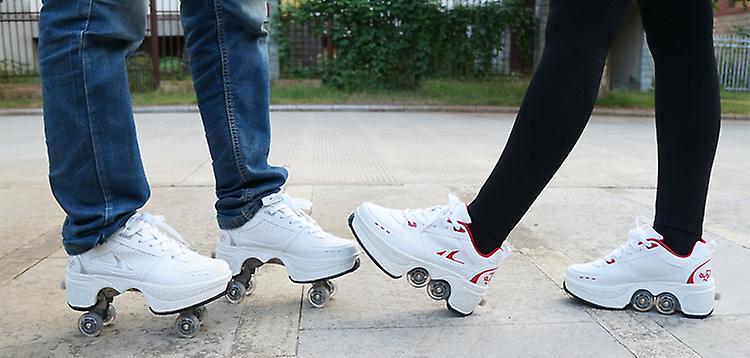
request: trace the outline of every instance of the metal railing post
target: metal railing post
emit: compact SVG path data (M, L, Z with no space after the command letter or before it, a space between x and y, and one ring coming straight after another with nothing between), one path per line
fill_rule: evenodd
M157 90L160 86L160 70L159 47L159 41L158 22L156 0L150 0L150 34L151 80L152 88Z

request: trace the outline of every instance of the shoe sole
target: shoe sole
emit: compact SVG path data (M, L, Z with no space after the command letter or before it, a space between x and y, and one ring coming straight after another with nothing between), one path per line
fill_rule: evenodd
M254 260L258 263L255 268L268 264L277 264L285 267L290 281L298 284L313 283L337 278L357 270L359 266L359 261L358 254L348 257L344 260L339 259L335 260L329 259L325 261L305 261L298 258L282 255L265 248L253 248L223 245L220 243L214 252L216 258L224 261L228 263L234 277L240 275L244 266L247 261ZM313 272L321 272L316 275L310 274ZM306 278L301 279L294 279L301 276Z
M149 288L146 292L138 286L143 287L142 283L130 282L130 280L114 279L119 282L113 284L113 278L98 277L78 274L66 273L65 287L69 297L77 295L76 300L81 300L83 295L84 301L91 301L93 295L93 304L85 306L72 305L69 298L67 303L70 308L77 311L89 311L95 307L97 298L102 290L113 290L116 294L112 296L115 297L127 291L132 291L141 293L149 304L149 310L156 315L169 315L205 305L219 298L224 294L227 284L231 280L231 276L223 277L207 284L208 287L201 293L195 294L197 301L183 300L189 302L183 305L162 310L157 310L151 305L151 301L156 300L151 293ZM89 286L93 284L97 288L89 289ZM165 300L161 300L163 305L168 305ZM79 292L72 292L69 290L79 290ZM192 288L193 291L202 287Z
M395 275L388 271L374 256L368 249L354 227L354 222L356 214L356 211L350 215L348 219L348 225L353 235L366 254L377 267L388 276L393 279L400 279L405 275ZM447 309L460 317L465 317L472 314L473 310L467 313L460 311L451 305L449 301L450 296L445 299ZM433 265L427 264L420 260L412 259L412 260L423 264L420 266L414 266L410 269L420 267L428 271L428 267ZM441 277L435 279L445 279ZM450 293L453 294L454 290Z
M573 298L590 306L594 308L615 311L628 310L626 309L632 308L632 310L638 312L648 312L646 311L640 311L631 307L633 305L629 302L621 307L610 307L601 305L594 302L590 300L585 299L574 293L568 288L566 281L563 281L563 288L565 292ZM684 317L694 319L703 319L711 316L715 309L711 309L707 314L702 314L697 315L691 314L686 313L680 309L678 303L678 308L672 313L663 313L658 311L654 304L648 311L655 310L661 314L666 315L671 315L679 311ZM671 292L665 291L664 293L669 293L675 295ZM633 294L634 296L634 293L640 290L636 290Z

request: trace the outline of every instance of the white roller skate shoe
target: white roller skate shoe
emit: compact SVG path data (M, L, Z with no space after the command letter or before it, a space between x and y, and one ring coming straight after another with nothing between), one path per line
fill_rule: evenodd
M312 306L319 308L325 306L334 295L336 288L332 279L354 271L359 267L358 248L353 241L339 238L325 232L305 211L312 205L308 202L300 199L291 199L287 194L277 193L262 198L263 205L250 221L237 229L223 230L215 252L215 257L228 263L234 277L227 287L226 294L228 300L233 303L238 303L256 288L254 275L257 268L267 263L285 265L290 280L296 283L313 283L308 292L308 299Z
M184 337L191 337L196 332L205 313L205 304L221 296L231 277L231 273L225 262L200 255L190 250L177 232L163 222L162 218L145 213L136 213L127 221L126 225L99 245L81 254L69 257L64 282L69 306L75 310L86 311L79 320L79 331L88 336L96 336L100 334L102 327L110 325L115 319L116 311L111 304L115 296L127 291L138 291L142 293L154 314L161 315L180 313L175 323L178 334Z
M408 282L414 287L419 288L427 286L427 295L436 300L446 300L448 309L462 316L471 314L481 301L500 262L511 254L508 248L499 248L488 255L480 254L475 246L468 225L471 221L465 204L451 194L447 205L415 210L396 210L384 208L370 203L361 204L349 218L350 228L364 250L377 266L395 280L406 274Z
M686 317L705 318L713 312L715 289L711 260L712 246L702 240L697 242L689 256L679 256L662 243L662 236L652 228L648 220L640 218L636 221L637 229L630 230L628 242L601 259L589 263L570 265L565 274L564 288L571 295L599 307L621 309L631 305L635 310L645 312L655 307L662 314L672 314L680 310Z

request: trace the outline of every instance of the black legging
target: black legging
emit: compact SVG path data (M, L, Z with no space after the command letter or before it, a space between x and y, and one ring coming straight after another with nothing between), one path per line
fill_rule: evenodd
M538 67L532 79L506 146L497 164L476 198L469 206L474 234L480 250L490 249L502 243L553 176L577 142L592 113L607 53L630 0L552 0L546 34L546 44ZM720 124L720 101L712 38L713 22L711 0L640 0L639 4L648 44L655 62L656 80L656 122L658 149L658 185L654 228L663 235L672 249L679 252L689 251L702 234L702 226L709 179L717 144Z

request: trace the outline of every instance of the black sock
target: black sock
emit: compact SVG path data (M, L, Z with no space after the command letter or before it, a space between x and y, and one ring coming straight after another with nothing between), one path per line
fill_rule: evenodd
M663 236L662 242L673 251L679 255L685 256L691 253L694 247L695 243L701 240L701 236L696 234L687 232L682 230L662 225L655 224L653 227L657 232Z
M498 239L497 237L487 230L476 220L477 215L471 215L471 205L468 206L469 212L472 222L468 225L472 235L476 249L483 255L488 255L502 245L503 240Z

